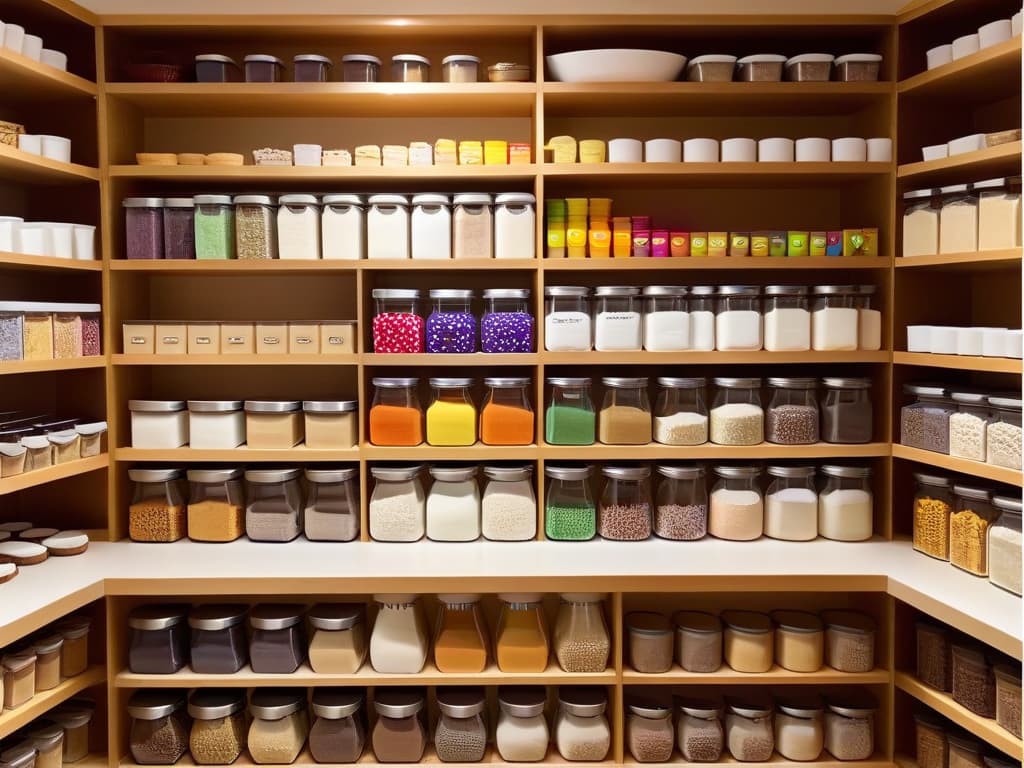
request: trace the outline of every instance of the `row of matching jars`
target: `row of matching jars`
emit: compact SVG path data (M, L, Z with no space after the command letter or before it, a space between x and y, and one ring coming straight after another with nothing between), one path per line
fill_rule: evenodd
M857 466L769 466L766 473L772 478L765 495L760 488L761 468L757 466L714 466L716 480L708 496L704 467L661 465L654 467L660 483L652 499L649 465L605 466L601 471L607 482L597 504L592 489L593 467L546 465L545 533L548 540L591 540L596 534L605 539L621 541L646 540L652 535L671 540L698 540L709 534L724 540L751 541L764 535L781 540L806 541L821 537L839 541L862 541L872 537L874 516L870 468ZM820 491L815 490L818 472L825 479Z
M593 290L580 286L550 286L545 289L545 348L550 351L618 351L631 350L668 351L759 351L804 351L877 350L881 348L881 312L872 306L875 285L772 286L731 285L727 286L646 286L599 286Z
M843 377L810 378L798 377L769 377L766 382L771 394L766 415L762 407L761 378L716 377L713 381L717 388L710 412L707 407L706 378L658 377L659 388L650 434L629 430L629 439L672 445L699 445L709 441L724 445L751 445L766 442L787 445L823 442L844 444L867 443L872 439L873 414L870 379ZM598 420L594 411L590 378L551 377L547 380L550 390L545 417L545 440L551 445L587 445L596 442L617 444L615 435L628 433L611 428L594 429ZM601 379L605 389L600 419L607 413L651 413L648 378L605 378ZM819 399L819 387L825 392Z
M874 722L878 702L865 691L855 690L850 692L830 694L823 701L816 695L778 695L773 703L759 698L727 697L724 707L717 699L681 699L676 702L677 720L673 730L673 708L666 703L638 700L627 702L626 744L630 755L639 763L663 763L671 761L676 747L686 762L720 762L724 751L738 762L766 762L776 753L788 761L812 761L818 759L824 750L837 760L865 760L873 754L875 745Z
M530 305L530 289L495 288L483 290L484 308L478 323L472 309L476 294L472 289L430 289L431 313L425 317L421 305L421 291L414 289L373 289L372 296L376 307L372 323L373 352L378 353L419 353L462 354L480 351L487 353L529 353L534 351L534 320Z

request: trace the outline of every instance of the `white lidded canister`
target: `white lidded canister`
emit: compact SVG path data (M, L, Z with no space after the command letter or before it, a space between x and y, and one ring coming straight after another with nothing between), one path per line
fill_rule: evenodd
M499 259L511 258L524 259L536 258L536 237L535 196L528 193L505 193L495 196L494 219L494 258Z
M245 414L243 410L243 401L191 400L187 402L189 417L189 437L190 447L198 449L234 449L246 442Z
M350 194L329 194L322 197L323 206L321 227L322 233L322 258L327 259L365 259L365 216L362 198L358 195Z
M493 218L491 205L492 201L491 196L485 193L466 193L454 195L454 258L488 259L493 258Z
M367 213L367 258L372 259L410 259L410 231L409 200L405 196L390 194L371 195L368 199L369 207Z
M280 196L277 221L278 233L278 258L282 260L315 260L321 258L320 247L321 236L320 232L321 216L319 201L315 195L305 194L290 194Z
M411 255L413 259L443 260L452 258L452 220L449 196L442 194L428 193L415 195L412 199L413 210L411 216Z

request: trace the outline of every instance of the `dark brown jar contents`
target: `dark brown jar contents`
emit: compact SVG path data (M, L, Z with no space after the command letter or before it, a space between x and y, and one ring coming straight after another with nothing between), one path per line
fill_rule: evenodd
M914 715L916 734L916 756L918 768L947 768L947 741L941 720L926 712L921 712Z
M980 647L967 646L954 644L952 650L952 694L954 700L972 712L982 717L994 718L996 713L996 692L994 671L986 656L985 651Z
M188 749L189 741L189 721L185 710L185 692L178 690L142 690L136 692L129 701L127 709L132 721L129 739L131 753L136 763L147 765L171 765L177 762Z
M427 737L424 719L425 693L419 688L378 688L375 693L374 706L378 716L372 735L373 752L378 762L387 763L414 763L420 760L425 750Z
M306 646L302 624L304 610L302 606L285 604L255 606L250 615L250 623L252 630L249 655L252 671L262 674L289 674L295 672L306 659Z
M952 672L951 647L948 632L943 628L924 622L916 622L916 658L916 674L918 679L925 684L938 690L948 692L952 690Z
M366 735L363 705L365 695L362 689L317 688L313 694L312 711L317 718L310 732L309 745L313 758L319 763L354 763L362 756Z

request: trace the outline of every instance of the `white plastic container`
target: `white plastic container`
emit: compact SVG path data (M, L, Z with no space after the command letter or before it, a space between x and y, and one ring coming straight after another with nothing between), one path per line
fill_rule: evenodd
M980 51L980 41L978 33L975 33L962 36L954 40L952 44L952 57L954 61L965 57Z
M1024 12L1019 11L1011 17L1012 36L1020 36L1022 33L1022 28L1024 20Z
M1005 349L1004 350L1004 356L1013 359L1022 359L1024 356L1024 330L1018 329L1013 330L1007 330L1004 334Z
M877 138L871 138L866 141L867 157L868 162L892 162L892 139L885 137L879 137Z
M795 143L792 139L781 137L761 139L758 143L758 162L793 162L795 157Z
M953 53L951 44L945 44L929 49L926 53L927 69L931 70L950 63L953 61Z
M43 222L42 225L48 230L49 250L49 255L59 258L66 259L73 259L73 225L69 223L55 222Z
M867 145L865 139L857 137L845 137L832 140L832 162L863 162L867 160Z
M41 154L45 157L61 162L70 162L71 156L71 140L64 137L48 135L39 136L41 144Z
M18 137L18 149L29 154L42 155L42 145L41 136L32 134L20 134Z
M21 53L25 34L25 29L21 25L10 23L6 23L4 27L4 34L3 43L4 47L17 53Z
M492 200L491 195L484 193L455 194L453 201L453 255L455 259L469 258L480 259L493 259L493 225Z
M718 162L719 158L719 145L717 140L708 138L694 138L683 141L683 162Z
M22 217L8 216L0 216L0 252L16 252L18 247L18 232L23 221Z
M322 146L317 144L295 144L293 147L293 164L296 166L318 166L322 165Z
M795 145L795 158L797 162L828 162L831 157L831 143L829 139L820 137L807 137L796 140Z
M533 259L536 255L536 216L535 212L536 198L530 193L505 193L496 195L494 203L494 258L499 259Z
M942 159L948 157L948 144L940 144L938 145L930 145L922 148L922 157L924 161L928 161Z
M91 225L73 224L73 258L77 260L95 260L96 256L95 249L95 233L96 227Z
M1007 345L1006 340L1008 329L1004 328L982 328L982 356L989 357L1004 357Z
M978 28L979 48L984 49L1010 40L1013 35L1011 19L1000 19L984 25Z
M44 223L38 222L24 222L18 227L15 248L17 252L25 255L52 256L53 251L50 228Z
M364 232L365 226L365 216L362 198L358 195L350 194L333 194L322 197L321 233L322 237L322 259L361 259L366 257Z
M139 400L130 400L128 405L131 416L131 447L143 449L172 449L184 446L189 443L189 427L188 414L185 401Z
M682 145L680 141L673 139L660 138L646 141L644 146L645 158L645 162L652 163L669 163L680 162L682 158Z
M320 223L321 216L319 203L315 195L303 194L290 194L280 196L277 218L278 258L282 260L320 260L320 246L321 242Z
M945 326L932 326L929 336L929 343L928 352L934 354L955 354L956 350L956 328Z
M912 352L925 353L929 352L931 332L933 326L925 325L915 325L913 326L907 326L907 351Z
M245 413L243 409L243 401L188 401L188 431L190 447L197 449L233 449L243 444L246 438L245 421Z
M757 158L757 143L754 139L748 138L731 138L721 141L721 162L756 162Z
M412 259L443 260L452 258L452 221L450 201L447 195L427 193L413 196L412 200L411 229L411 255Z
M948 142L948 156L954 156L984 149L986 147L985 134L979 133L957 138Z
M978 327L965 327L956 329L956 355L982 356L983 330Z
M618 138L609 140L608 145L608 163L638 163L643 161L643 144L640 140L629 138Z
M63 52L52 49L43 48L41 52L40 60L42 64L49 66L62 71L67 71L67 55Z
M381 194L368 197L367 224L367 259L410 259L410 244L409 231L410 227L409 202L405 195Z
M22 47L21 51L22 55L34 61L40 61L43 44L42 38L37 35L26 33L23 37Z

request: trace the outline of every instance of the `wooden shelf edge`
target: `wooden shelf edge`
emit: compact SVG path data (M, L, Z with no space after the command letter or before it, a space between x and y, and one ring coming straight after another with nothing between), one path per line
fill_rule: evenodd
M891 676L888 670L879 668L867 673L845 673L826 667L814 673L799 673L786 670L776 666L767 673L757 674L740 673L724 667L713 673L688 673L675 665L668 673L647 674L625 669L622 674L622 683L628 685L780 685L786 684L803 685L880 685L890 683Z
M943 368L983 372L1007 373L1021 375L1024 370L1024 362L1020 359L925 353L893 352L893 364L902 365Z
M892 163L876 162L728 162L702 163L689 162L669 163L606 163L597 164L559 164L547 163L539 165L541 175L545 177L560 177L677 176L793 176L837 176L886 174L892 172Z
M157 99L161 97L187 96L214 98L232 95L265 98L297 96L327 96L332 98L347 97L359 98L374 95L402 97L447 97L456 96L474 99L478 98L518 96L534 97L539 89L537 82L484 82L464 83L336 82L220 83L203 83L183 82L171 83L111 82L104 85L105 94L113 96L139 96Z
M316 365L352 366L360 364L360 356L356 354L336 355L218 355L149 355L115 354L110 357L114 366L252 366L283 365L291 366L304 365Z
M42 715L54 707L87 689L107 682L106 666L97 665L90 667L80 675L65 680L51 690L38 692L26 703L14 710L5 710L0 717L0 738L4 738Z
M0 167L4 166L17 169L29 175L35 175L44 180L48 178L59 177L67 179L78 179L94 181L99 181L100 174L97 168L74 163L68 163L54 160L38 155L31 154L5 144L0 144Z
M555 81L541 83L541 91L544 96L599 95L614 93L641 96L645 95L670 96L726 95L741 98L747 95L805 95L815 97L827 94L860 95L885 95L891 93L896 83L889 81L858 81L794 82L790 81L772 82L647 82L635 83L613 82L596 82L580 83Z
M885 257L797 257L777 258L689 257L679 258L629 258L541 259L541 271L579 271L602 270L719 270L750 270L754 269L775 270L804 269L888 269L893 261Z
M538 173L536 164L513 165L450 165L379 167L355 166L165 166L143 165L111 165L108 170L111 178L128 178L158 180L220 180L247 179L272 181L298 179L334 181L363 181L405 179L411 180L480 179L510 180L534 178Z
M109 454L105 453L100 455L53 466L17 475L0 480L0 496L101 469L109 467Z
M213 462L227 461L232 462L286 462L357 461L360 457L358 449L346 449L330 450L308 449L303 444L289 449L251 449L244 447L223 450L182 448L159 450L155 449L117 448L113 453L115 461L135 461L156 462L177 461L200 462L208 461Z
M996 481L1019 487L1024 487L1024 475L1021 471L992 465L967 459L958 458L935 452L915 448L894 443L892 447L892 457L917 462L963 474Z
M107 362L105 355L87 357L47 360L28 360L0 362L0 375L87 369L102 368L106 366Z
M71 95L94 97L99 93L96 83L68 72L46 65L6 48L0 48L0 69L7 69L19 77L34 84L43 83L50 89L63 91Z
M896 268L906 268L941 267L955 265L973 265L1004 264L1020 268L1023 253L1021 248L922 256L899 257L894 260Z
M975 165L982 166L989 163L1005 160L1020 159L1022 143L1017 141L962 154L936 160L916 162L897 166L897 178L902 179L915 177L930 173L956 169L968 168Z
M66 259L47 256L39 256L0 251L0 266L21 267L31 269L67 271L102 271L103 263L98 260L84 260Z
M1016 36L1007 41L978 51L970 55L930 70L926 70L901 81L897 85L897 91L899 95L912 94L961 75L969 76L971 71L1005 58L1009 60L1021 54L1021 37Z

